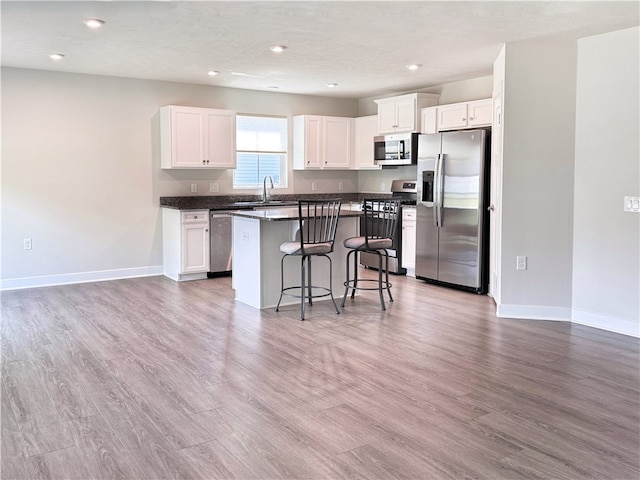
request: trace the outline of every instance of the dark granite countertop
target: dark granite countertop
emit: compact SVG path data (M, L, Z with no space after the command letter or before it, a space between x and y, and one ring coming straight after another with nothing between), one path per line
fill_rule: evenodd
M251 195L215 196L190 196L160 197L160 206L164 208L168 208L180 210L250 210L255 207L266 206L272 207L289 206L297 205L298 199L322 199L341 198L344 203L361 201L361 194L353 193L344 193L338 194L335 193L331 194L311 194L271 195L271 203L262 204L259 196Z
M299 214L297 204L295 207L289 206L291 207L274 208L258 210L244 211L234 211L230 212L230 215L240 217L265 221L282 221L299 220ZM352 210L347 208L340 211L340 217L346 218L349 217L358 217L362 215L361 210Z

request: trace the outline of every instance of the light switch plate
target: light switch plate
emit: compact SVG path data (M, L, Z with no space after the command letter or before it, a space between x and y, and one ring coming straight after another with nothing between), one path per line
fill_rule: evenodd
M624 199L624 211L626 212L639 213L640 211L640 197L625 196Z

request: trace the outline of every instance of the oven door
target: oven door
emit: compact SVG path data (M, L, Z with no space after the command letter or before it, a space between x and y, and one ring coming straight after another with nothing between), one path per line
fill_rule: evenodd
M401 251L402 239L401 235L402 229L402 216L401 211L398 214L396 229L395 233L392 239L392 247L387 250L389 258L389 273L398 274L406 274L406 269L402 268L401 255ZM360 264L368 268L378 269L378 255L365 252L360 252ZM364 234L364 220L363 216L360 220L360 231L363 236ZM384 258L383 260L383 267L384 265Z

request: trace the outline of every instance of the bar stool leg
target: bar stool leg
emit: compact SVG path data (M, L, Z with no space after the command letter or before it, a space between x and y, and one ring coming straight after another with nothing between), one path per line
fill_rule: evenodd
M275 311L278 312L279 310L279 306L281 302L284 290L284 270L283 266L284 264L284 260L286 257L286 255L283 255L281 259L281 267L280 271L281 275L281 290L280 295Z
M344 307L346 298L347 297L350 286L350 270L349 265L350 257L354 251L350 250L347 254L346 261L346 280L344 284L345 286L345 290L343 298L341 303L341 307Z
M383 283L382 272L383 274L382 266L383 262L382 261L382 255L380 251L376 251L378 258L378 288L381 305L383 311L386 310L384 299L383 290Z
M309 305L313 305L312 284L312 260L311 256L308 256L307 259L308 267L307 271L308 281L307 283L308 287L308 301Z
M354 271L353 288L351 295L352 300L354 298L358 283L358 256L359 254L357 250L354 250L353 265Z
M389 296L390 302L394 301L391 293L389 279L389 273L388 264L389 258L387 250L385 248L386 264L386 288Z
M306 257L304 254L301 259L301 311L300 309L301 315L301 320L304 320L305 306L305 292L306 288L305 283L306 274L305 267Z
M333 295L332 282L332 262L331 258L327 255L322 255L325 256L329 261L330 267L329 286L331 299L332 301L337 314L341 314L337 306Z

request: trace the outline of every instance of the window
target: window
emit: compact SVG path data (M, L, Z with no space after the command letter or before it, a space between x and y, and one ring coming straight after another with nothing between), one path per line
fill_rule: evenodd
M265 176L271 175L275 186L285 187L287 179L287 147L288 143L287 134L288 129L287 118L278 117L252 116L236 115L236 148L237 164L234 174L234 188L252 188L261 187Z

